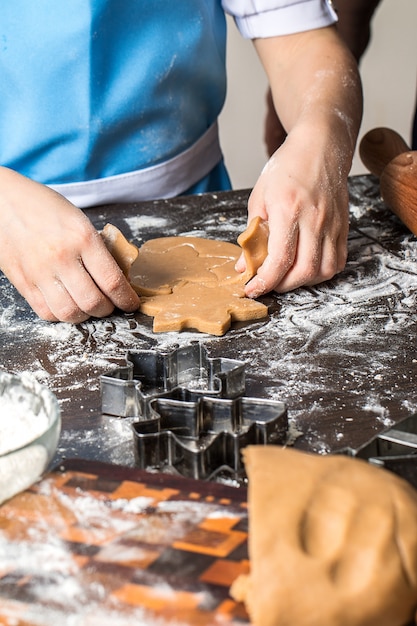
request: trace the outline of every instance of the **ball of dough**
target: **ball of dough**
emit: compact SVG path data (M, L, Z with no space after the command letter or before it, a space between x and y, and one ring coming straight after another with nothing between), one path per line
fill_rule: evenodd
M337 455L321 456L275 446L250 446L243 452L249 483L248 490L250 575L236 579L230 591L234 598L244 602L254 626L402 626L412 621L417 605L417 492L405 481L391 473L361 460Z

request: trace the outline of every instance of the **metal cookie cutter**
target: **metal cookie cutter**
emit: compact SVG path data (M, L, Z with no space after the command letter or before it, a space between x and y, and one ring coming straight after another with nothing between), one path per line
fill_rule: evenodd
M193 342L186 347L174 347L167 351L144 350L135 352L129 351L127 355L127 365L117 368L101 377L102 412L106 414L124 417L149 416L149 402L154 398L182 389L186 390L188 397L183 399L189 401L204 395L223 398L232 398L241 396L245 390L245 364L240 361L223 358L210 358L204 346L198 342Z
M413 487L417 488L417 414L414 414L400 421L392 427L384 431L359 448L354 449L349 447L341 451L351 456L365 459L369 462L376 465L381 466L397 474L411 483Z
M237 360L209 357L204 346L197 341L187 346L160 352L149 350L128 353L126 366L120 367L101 377L102 408L103 414L135 418L132 424L134 438L136 463L141 468L169 469L190 477L201 479L210 479L225 476L238 480L245 478L241 449L250 444L283 444L286 439L288 425L286 405L282 402L244 397L245 387L245 363Z
M236 479L244 477L244 469L241 457L241 449L250 444L284 443L287 431L286 409L284 403L243 397L233 399L202 397L193 401L176 400L174 394L167 398L158 398L151 401L151 407L154 412L154 419L133 423L136 440L136 461L140 467L161 467L167 464L177 469L181 474L195 478L210 479L223 473Z

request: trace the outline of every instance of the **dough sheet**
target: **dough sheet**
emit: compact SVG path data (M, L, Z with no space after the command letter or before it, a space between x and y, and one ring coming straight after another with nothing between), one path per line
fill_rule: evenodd
M239 238L240 246L224 241L185 236L156 238L146 242L138 249L127 241L117 227L107 224L102 233L106 244L141 298L140 311L154 317L153 332L181 331L188 328L215 335L223 335L234 321L247 321L265 318L268 313L267 307L260 302L245 297L244 285L255 274L267 255L268 225L257 216ZM235 265L243 250L247 270L242 274L235 270Z

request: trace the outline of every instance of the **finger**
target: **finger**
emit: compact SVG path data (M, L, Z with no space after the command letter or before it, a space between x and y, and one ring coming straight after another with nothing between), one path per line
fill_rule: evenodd
M257 298L260 296L273 290L276 284L280 282L280 276L276 279L277 273L277 268L275 260L269 254L263 264L258 270L258 273L249 281L245 287L245 295L250 298Z
M315 237L312 233L302 229L300 231L294 263L275 289L280 292L293 290L302 285L313 284L316 280L319 274L322 260L322 240Z
M95 245L85 251L83 255L83 263L86 270L92 278L100 291L112 305L124 311L131 312L137 310L140 304L139 297L127 280L123 272L107 249L99 236Z
M256 298L275 289L280 283L294 263L296 256L297 244L299 235L298 228L295 226L290 230L286 240L279 238L269 239L268 245L269 251L264 263L259 267L256 275L247 284L245 290L247 297ZM277 232L284 232L284 228L282 230Z
M31 284L25 279L23 273L15 281L15 287L26 300L36 314L42 319L46 321L55 322L60 321L72 323L79 323L89 318L89 316L77 306L60 281L55 279L49 283L43 288L35 284ZM53 285L52 289L50 285Z
M235 269L237 272L242 273L246 270L246 265L245 261L244 254L242 253L237 261L235 265Z
M322 240L308 228L303 228L293 225L285 241L279 240L272 242L270 237L269 248L273 248L273 252L269 254L263 265L259 269L256 277L247 286L246 294L250 297L257 297L262 294L274 290L280 293L292 290L302 285L313 283L319 273L322 257Z
M337 268L337 274L343 271L346 265L348 256L348 236L346 232L346 235L341 235L338 240L337 245L337 257L338 261Z
M336 275L344 269L346 263L347 253L347 240L341 236L336 240L336 244L331 238L327 238L323 239L321 264L316 276L311 283L305 283L311 285L330 280Z
M281 293L293 290L301 286L313 286L327 281L331 279L344 268L347 254L347 246L343 245L344 237L339 237L336 243L329 237L325 237L315 252L311 251L310 254L301 254L296 260L293 266L275 288L277 292Z
M35 285L31 289L25 288L19 289L17 285L15 285L18 289L21 294L26 300L38 317L46 321L55 322L60 321L54 314L48 306L42 293Z
M82 267L82 270L75 271L73 270L67 271L65 275L65 283L58 277L38 285L38 289L42 295L47 306L58 321L70 323L79 323L86 320L91 316L98 317L103 317L109 315L112 311L114 307L100 292L92 280Z
M320 267L318 268L316 276L313 276L311 280L305 283L305 284L310 286L313 285L330 280L344 269L346 263L348 250L347 248L348 224L342 231L338 237L334 238L330 236L324 237L322 244L321 260Z
M43 295L36 285L27 278L25 270L18 262L13 262L13 284L16 289L27 302L36 314L42 319L53 322L58 320L47 304ZM2 265L1 270L8 279L12 282L10 268Z
M35 312L40 318L49 321L62 321L72 323L78 323L87 319L91 316L103 317L110 314L114 308L113 304L103 295L78 259L73 259L71 263L67 263L51 270L55 273L46 273L36 262L35 257L32 264L24 265L19 262L13 264L12 271L10 267L2 268L5 275L10 279L8 273L13 274L13 283L20 294L24 297Z

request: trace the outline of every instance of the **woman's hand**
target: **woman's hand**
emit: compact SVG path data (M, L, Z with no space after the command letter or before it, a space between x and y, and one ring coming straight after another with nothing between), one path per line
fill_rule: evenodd
M91 317L104 317L112 313L115 307L128 312L136 310L139 305L139 298L126 279L116 262L108 251L101 237L84 213L56 192L13 171L2 167L0 171L0 268L40 317L46 320L79 323Z
M271 157L254 187L248 203L248 220L258 215L269 221L268 255L256 276L246 285L246 295L255 297L272 290L282 292L291 290L303 285L312 285L328 280L343 269L347 255L348 215L348 194L347 183L362 115L362 92L358 69L355 60L332 26L285 36L257 39L254 43L268 76L275 108L287 138ZM241 258L236 266L238 270L244 270L244 262Z
M268 256L254 278L246 285L246 294L250 297L256 297L269 291L286 292L303 285L313 285L330 279L344 268L347 256L348 214L348 200L347 177L340 176L339 168L335 167L336 155L323 145L324 135L318 127L311 132L307 129L299 129L288 136L285 142L267 163L253 190L248 203L248 221L258 215L269 222ZM244 270L244 261L240 259L237 269Z

